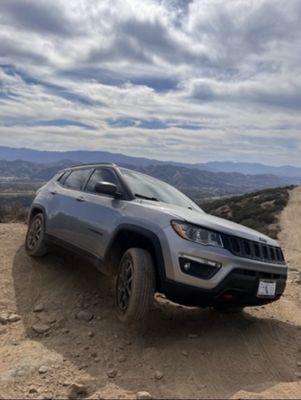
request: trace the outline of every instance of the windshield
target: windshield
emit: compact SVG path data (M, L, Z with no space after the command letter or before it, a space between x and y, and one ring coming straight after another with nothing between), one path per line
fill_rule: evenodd
M181 192L170 185L155 178L130 170L122 168L121 171L126 181L134 195L138 198L143 198L147 200L154 201L158 201L179 206L181 207L188 208L198 211L203 211L194 202Z

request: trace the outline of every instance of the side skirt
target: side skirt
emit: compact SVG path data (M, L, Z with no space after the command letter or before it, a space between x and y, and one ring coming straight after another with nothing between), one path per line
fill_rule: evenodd
M104 263L102 259L78 247L54 236L47 234L46 233L45 238L46 242L52 247L56 247L60 249L66 250L66 251L76 255L86 260L94 266L100 271L102 272L104 269Z

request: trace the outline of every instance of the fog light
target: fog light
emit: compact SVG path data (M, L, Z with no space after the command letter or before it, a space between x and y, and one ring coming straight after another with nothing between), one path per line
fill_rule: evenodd
M201 258L193 258L189 256L189 258L182 254L179 258L179 262L181 270L185 273L203 279L210 279L213 275L219 271L222 266L221 263Z
M186 262L183 266L183 267L185 271L189 271L191 264L190 262Z

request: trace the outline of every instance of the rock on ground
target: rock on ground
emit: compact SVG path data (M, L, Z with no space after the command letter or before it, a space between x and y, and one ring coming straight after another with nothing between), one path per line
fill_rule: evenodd
M146 391L140 391L138 392L137 392L136 396L137 400L145 400L152 399L152 397L150 393Z
M88 395L88 389L84 384L74 383L70 385L68 392L68 398L70 399L74 399L78 398L85 397Z
M37 333L40 334L42 334L48 332L50 329L50 325L49 325L45 323L39 322L33 325L32 326L32 330Z
M79 311L76 315L76 318L80 320L88 322L93 319L94 315L90 312L85 310L83 310Z

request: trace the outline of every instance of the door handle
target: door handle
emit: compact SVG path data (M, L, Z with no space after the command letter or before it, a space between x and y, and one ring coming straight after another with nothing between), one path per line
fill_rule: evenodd
M76 196L76 201L82 202L86 201L85 200L83 196L78 196L77 198Z

